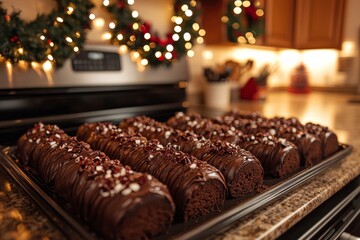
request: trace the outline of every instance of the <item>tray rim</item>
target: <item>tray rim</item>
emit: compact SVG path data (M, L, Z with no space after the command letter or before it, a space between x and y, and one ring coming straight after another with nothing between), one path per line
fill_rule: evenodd
M207 220L202 220L198 222L194 222L190 221L191 228L179 233L171 234L171 227L168 234L163 234L154 239L202 239L210 235L221 231L225 229L235 222L243 218L252 212L276 200L280 197L293 190L337 163L344 159L351 154L353 147L348 144L340 144L341 150L340 150L312 167L304 169L292 176L286 179L282 182L276 184L263 192L243 201L238 202L234 206L219 213ZM63 234L72 239L77 239L81 238L88 239L96 239L96 237L84 227L82 223L68 212L58 203L22 169L16 161L3 151L10 149L10 146L0 146L0 164L3 168L11 177L43 211Z

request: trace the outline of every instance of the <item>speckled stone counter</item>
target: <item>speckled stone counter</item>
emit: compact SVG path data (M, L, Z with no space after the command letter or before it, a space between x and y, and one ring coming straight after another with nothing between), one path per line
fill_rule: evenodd
M349 100L357 97L343 94L321 93L313 93L306 95L292 95L287 93L277 92L268 94L266 101L257 102L241 101L231 106L234 108L260 112L269 117L277 115L288 117L293 116L297 117L303 122L312 121L328 126L337 133L340 142L351 144L354 148L352 154L324 173L317 176L271 204L260 209L244 219L236 223L225 232L211 237L215 239L273 239L279 236L360 174L360 123L360 103L350 103ZM19 187L0 169L0 233L1 239L63 239L61 232Z

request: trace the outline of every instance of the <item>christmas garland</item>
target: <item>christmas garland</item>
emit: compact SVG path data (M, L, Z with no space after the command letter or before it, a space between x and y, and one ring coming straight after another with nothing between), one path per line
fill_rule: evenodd
M57 0L57 8L47 15L38 15L35 20L27 23L20 19L20 13L19 11L8 14L6 9L1 7L2 3L0 1L0 56L15 65L21 61L33 64L41 64L48 62L56 66L61 66L67 58L71 57L75 53L80 51L85 41L86 34L85 30L90 28L90 21L89 17L90 9L95 6L88 0Z
M243 1L239 0L232 0L228 2L227 9L227 14L222 18L222 22L226 24L228 40L232 42L244 43L253 44L256 42L256 37L261 36L264 32L264 13L263 9L259 8L259 1L255 0L247 0Z
M115 3L110 4L108 0L105 0L103 3L107 10L112 15L113 21L109 25L111 33L111 42L114 44L125 45L132 53L133 59L138 63L144 66L148 65L155 67L162 65L168 66L178 59L187 54L190 57L194 55L194 51L191 50L195 40L199 43L202 43L205 32L196 21L199 13L200 5L194 0L174 0L174 14L171 20L174 25L173 31L167 34L165 39L161 39L157 33L151 32L151 27L149 23L143 20L138 16L138 12L131 9L131 5L134 5L134 0L119 0Z

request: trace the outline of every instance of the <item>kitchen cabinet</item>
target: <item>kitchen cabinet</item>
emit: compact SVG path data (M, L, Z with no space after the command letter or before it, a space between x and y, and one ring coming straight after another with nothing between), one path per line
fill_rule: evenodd
M274 47L304 49L323 48L341 48L344 19L344 15L346 0L261 0L260 2L265 11L265 34L257 39L257 45L261 45ZM226 35L226 28L225 24L221 23L221 18L225 13L227 0L215 1L217 0L202 0L202 24L207 33L205 40L206 44L229 44Z
M266 0L265 19L266 33L264 37L264 44L268 46L283 47L287 47L300 49L323 48L341 48L345 5L346 0Z

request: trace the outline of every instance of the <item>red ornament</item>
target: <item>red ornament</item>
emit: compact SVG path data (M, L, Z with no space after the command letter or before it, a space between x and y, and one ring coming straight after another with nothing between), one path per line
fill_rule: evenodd
M160 43L160 41L159 37L155 35L154 37L153 34L150 38L150 41L155 43L158 44Z
M257 21L259 18L259 17L256 13L256 9L254 5L252 4L248 7L244 8L244 11L248 17L249 15L250 17L253 21Z
M118 1L117 3L117 7L121 9L124 9L125 7L125 5L123 1Z
M19 36L15 35L10 38L10 42L15 43L19 43L20 42L18 37Z
M162 62L163 60L164 62L165 58L163 54L157 59Z
M143 33L149 33L150 31L150 24L146 22L144 23L140 26L140 31Z
M6 21L10 21L10 19L11 19L9 15L5 15L5 19Z

